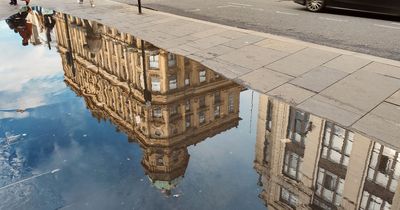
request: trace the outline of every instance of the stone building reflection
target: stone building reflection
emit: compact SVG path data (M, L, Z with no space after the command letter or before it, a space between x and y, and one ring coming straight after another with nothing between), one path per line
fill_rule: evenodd
M84 98L88 108L96 118L110 121L129 136L130 140L140 144L144 152L142 163L146 173L156 187L167 193L175 187L184 174L190 157L187 147L198 143L208 138L238 125L239 119L239 95L242 88L238 85L221 77L198 63L178 55L173 54L147 43L143 47L141 40L112 28L97 23L58 13L55 15L56 23L58 49L60 53L65 74L65 81L76 93ZM152 94L151 104L145 103L144 91L146 87ZM145 55L144 64L141 52L141 48L145 48ZM97 28L94 35L87 34L93 32L93 26ZM89 45L94 45L95 50L91 50ZM145 85L144 78L147 78L147 88Z
M259 184L263 189L259 196L270 209L390 209L400 209L400 188L398 184L400 173L400 159L398 151L353 132L333 123L307 113L297 110L282 102L268 98L263 94L260 98L257 134L256 152L254 167L260 176Z

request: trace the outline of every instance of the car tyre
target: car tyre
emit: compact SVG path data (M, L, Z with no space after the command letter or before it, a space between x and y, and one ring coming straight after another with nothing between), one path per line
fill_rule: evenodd
M310 11L315 12L319 12L323 10L325 8L326 0L306 0L306 8Z

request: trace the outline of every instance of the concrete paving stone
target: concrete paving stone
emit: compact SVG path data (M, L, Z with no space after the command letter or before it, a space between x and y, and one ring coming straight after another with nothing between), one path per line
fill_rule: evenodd
M336 100L325 97L320 95L316 95L306 100L298 106L298 108L311 113L320 117L328 119L334 122L344 126L349 126L351 125L363 116L363 113L359 110L353 107Z
M203 57L199 55L193 54L188 54L190 55L186 55L186 57L198 62L201 63L206 60L208 60L208 58Z
M322 50L311 48L307 48L297 52L293 54L271 64L267 66L268 68L287 74L294 76L298 76L304 73L309 71L314 68L321 65L334 58L340 55L339 54Z
M352 127L358 131L369 136L373 137L385 145L394 147L400 150L400 140L399 142L400 134L400 106L384 102L378 106L373 110L354 124ZM384 142L380 141L380 140L384 139Z
M400 82L396 79L388 77L383 76L375 73L363 71L358 71L353 74L334 84L320 93L322 95L336 100L353 107L359 110L364 113L368 112L380 103L397 91L400 87Z
M193 22L188 20L182 19L176 19L178 20L168 22L161 25L168 27L180 27L178 26L193 24ZM163 17L161 16L158 17L159 19ZM165 15L164 17L166 17Z
M166 17L168 18L163 18L152 21L150 21L154 24L158 24L170 22L175 21L178 19L174 17Z
M190 35L198 38L204 38L212 35L219 34L222 32L226 31L228 29L220 28L213 28L208 30L197 32Z
M190 42L192 42L198 39L197 37L194 37L190 35L186 36L180 37L177 38L169 39L163 41L159 41L161 42L164 49L169 48L175 48L181 45L186 44Z
M387 99L385 101L393 104L398 105L400 106L400 90L399 90L396 92L391 96Z
M261 41L254 44L255 45L272 49L289 53L294 53L301 50L306 48L306 46L300 45L298 44L285 42L273 39L265 39Z
M182 44L184 45L180 45L177 47L176 48L189 52L191 53L189 54L192 54L198 51L200 51L200 50L191 46L187 44Z
M356 56L346 55L342 55L326 63L324 66L327 67L339 70L344 72L351 73L352 73L361 68L367 65L371 61L363 59L355 57Z
M316 94L316 93L310 91L300 87L287 83L286 83L268 92L267 91L267 95L281 99L291 104L292 105L297 105Z
M204 25L197 23L190 23L186 21L179 20L177 21L172 21L165 23L154 25L152 25L145 28L149 28L153 31L156 31L165 33L180 37L192 34L196 32L201 31L205 29L209 29L210 27L211 26Z
M201 50L213 47L221 44L226 42L230 40L230 39L222 37L215 35L211 35L213 36L206 37L186 44L188 45Z
M374 72L378 74L384 75L389 77L393 77L399 79L400 79L400 67L392 66L393 65L384 64L376 62L372 62L372 63L362 68L362 71L367 71Z
M179 36L185 36L193 34L198 32L205 31L211 29L211 26L206 25L197 23L195 24L191 23L193 24L182 25L173 29L172 31L171 28L169 33Z
M157 39L157 43L162 41L165 40L169 40L176 39L177 37L173 35L165 33L159 32L153 32L152 31L151 36Z
M155 25L151 22L147 22L143 23L137 24L131 27L135 27L135 29L152 28L151 27Z
M261 40L265 39L265 37L254 35L249 34L235 39L234 39L231 41L224 43L223 45L234 48L239 49L237 48L241 48L245 46L250 45Z
M250 34L238 31L231 30L227 30L225 31L217 34L220 36L231 39L236 39Z
M222 75L226 78L229 79L234 79L236 78L241 74L235 73L232 71L231 70L232 68L225 64L217 61L215 60L206 60L201 64L212 70Z
M261 47L251 45L239 49L235 51L228 53L218 57L219 59L247 68L254 70L258 69L279 59L280 59L288 54L286 53Z
M348 75L347 73L337 70L321 66L319 66L295 79L291 81L290 82L290 83L304 88L315 92L319 92L328 87L334 83Z
M217 58L214 58L210 60L212 60L216 61L220 63L226 67L227 68L232 72L240 76L244 75L252 71L251 69L234 64L227 62L223 60L221 60Z
M190 55L196 56L202 59L203 60L212 59L210 58L214 58L217 57L213 55L203 51L199 51Z
M287 82L292 79L294 78L292 77L266 68L262 68L257 70L256 70L249 73L238 78L238 80L242 81L242 83L254 89L263 93L265 93Z
M178 47L174 48L168 48L169 53L170 52L178 55L185 56L192 54L192 52L184 50Z
M217 45L217 46L202 50L198 52L194 53L194 54L208 59L216 57L230 52L234 51L235 49L222 45Z

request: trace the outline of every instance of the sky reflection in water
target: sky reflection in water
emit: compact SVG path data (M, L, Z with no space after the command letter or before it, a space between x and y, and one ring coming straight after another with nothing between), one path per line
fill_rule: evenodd
M137 143L129 143L126 135L122 132L118 132L113 124L108 121L98 121L86 107L83 98L79 97L65 85L60 56L55 49L49 50L44 45L22 47L20 37L9 30L5 22L0 23L0 48L7 52L0 56L1 67L0 92L0 176L0 209L55 209L59 208L72 209L241 209L265 209L258 196L260 190L257 186L258 175L253 169L255 134L255 119L251 128L249 115L251 99L251 91L242 92L240 101L241 117L238 128L232 129L189 147L190 160L184 177L172 191L172 196L168 197L155 188L145 174L141 163L142 151ZM257 107L255 106L253 116L256 116ZM18 108L25 111L17 112ZM52 173L55 169L60 171Z

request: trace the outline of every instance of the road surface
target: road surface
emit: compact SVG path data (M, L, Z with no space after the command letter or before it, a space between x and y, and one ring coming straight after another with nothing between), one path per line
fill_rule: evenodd
M400 22L398 17L371 14L333 9L329 9L323 13L313 13L306 11L304 7L291 1L270 0L181 0L142 0L142 4L146 7L175 14L209 21L237 27L280 35L318 44L349 50L396 60L400 60ZM136 0L116 0L132 4L136 4Z

